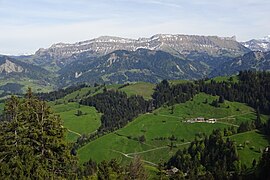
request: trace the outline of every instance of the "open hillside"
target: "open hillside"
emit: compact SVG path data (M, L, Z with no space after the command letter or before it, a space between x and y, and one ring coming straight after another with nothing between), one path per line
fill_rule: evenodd
M95 140L79 149L78 154L81 162L84 162L91 158L99 162L105 159L115 158L124 163L129 161L136 155L140 155L149 165L156 165L160 162L165 162L175 153L178 148L187 147L192 140L197 136L198 137L203 133L209 134L215 129L222 129L231 127L238 128L240 123L244 121L251 121L255 119L256 115L253 109L241 103L225 101L220 107L213 107L210 103L219 97L207 95L202 93L197 95L191 100L185 103L179 104L173 106L160 108L151 113L145 114L140 116L123 128ZM217 123L188 123L184 121L197 117L212 118L217 118ZM257 140L263 144L254 144L257 148L261 148L267 145L267 142L263 136L257 136ZM241 156L244 162L249 162L249 160L245 160L246 156ZM262 120L266 120L267 116L262 116ZM259 156L252 156L248 158L256 158ZM239 143L243 140L235 139ZM208 103L205 102L207 98Z
M143 82L107 85L105 84L92 86L85 84L70 87L48 93L36 94L43 100L48 100L52 110L57 116L50 116L59 120L59 124L57 129L61 128L63 143L69 145L68 154L79 160L79 168L75 171L81 176L87 176L91 174L95 177L99 176L101 166L109 166L113 169L115 165L125 167L130 163L134 163L139 156L146 166L151 178L156 178L161 173L174 179L174 175L169 175L172 167L177 168L183 177L191 177L193 172L200 172L195 176L203 176L210 172L216 176L219 172L216 167L225 168L224 173L230 173L242 173L246 174L255 172L270 143L268 135L270 131L269 108L268 78L270 74L263 72L257 72L245 71L236 76L230 77L217 77L213 79L204 79L197 81L184 81L180 80L172 81L164 80L157 85ZM12 126L6 126L10 121L8 113L16 107L16 103L25 103L27 107L37 101L40 106L34 106L42 111L45 103L36 99L29 88L28 95L19 98L13 97L8 100L6 115L0 117L1 128L5 131L13 133ZM25 116L29 110L20 116L22 122L29 119ZM24 112L23 106L18 107L22 109L17 113ZM37 125L44 120L42 115L41 121L37 121ZM0 113L3 108L3 102L0 106ZM46 112L51 113L50 109L45 109ZM36 134L31 131L30 136ZM259 102L257 97L262 98ZM24 134L28 136L29 132ZM225 176L221 173L221 177Z
M262 151L263 153L264 148L270 144L270 139L258 131L247 131L249 132L245 132L237 134L236 134L230 137L233 141L235 141L237 146L238 152L240 156L242 163L249 167L251 166L254 159L257 160L261 157Z
M74 102L75 103L72 103L53 105L52 108L56 113L60 115L60 116L63 121L64 127L68 129L67 140L71 142L75 142L78 137L84 135L82 134L86 134L91 133L96 131L100 125L100 118L101 114L97 112L95 108L94 107L84 106Z
M62 98L56 100L56 103L63 104L61 103L72 102L79 102L80 100L89 96L92 96L103 92L104 88L108 90L115 90L125 92L128 96L137 95L143 96L146 99L151 99L151 95L153 94L155 86L155 84L148 83L144 82L137 82L135 83L120 84L104 85L98 85L94 87L93 86L80 88L80 89L68 94Z
M100 120L101 114L97 112L95 108L87 106L81 105L78 102L83 98L97 94L102 92L104 87L103 85L95 87L84 87L67 95L62 98L52 102L50 102L51 107L53 111L60 115L63 121L65 127L68 129L67 140L71 142L75 142L79 136L95 132L101 124ZM137 83L121 85L108 85L105 87L109 90L117 90L125 92L128 96L135 95L141 95L146 99L150 99L152 94L153 94L154 84L142 82ZM78 115L78 112L81 111L81 115ZM0 111L1 109L1 103L0 105Z

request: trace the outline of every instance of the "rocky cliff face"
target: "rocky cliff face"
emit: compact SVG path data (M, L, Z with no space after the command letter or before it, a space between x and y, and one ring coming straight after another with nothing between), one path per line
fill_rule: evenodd
M263 52L270 51L270 35L269 35L265 37L260 39L254 39L246 42L242 42L243 45L248 48L252 50L253 51L261 51Z
M150 50L160 50L174 54L172 55L187 54L194 51L201 52L206 52L211 55L225 54L234 56L241 55L249 50L235 40L235 38L223 38L215 36L208 36L186 35L157 34L149 38L132 39L116 37L104 36L94 39L73 44L58 43L53 45L47 49L40 49L35 53L35 57L58 60L80 54L88 54L88 56L100 56L108 54L116 50L122 50L135 51L138 49L142 48Z
M23 67L12 62L7 58L3 60L1 64L0 62L0 74L18 73L20 73L24 71L24 68Z
M7 80L9 78L16 78L17 80L23 78L36 79L43 80L48 79L49 75L48 71L45 70L37 66L35 66L31 64L25 63L7 56L0 56L0 79L5 79Z

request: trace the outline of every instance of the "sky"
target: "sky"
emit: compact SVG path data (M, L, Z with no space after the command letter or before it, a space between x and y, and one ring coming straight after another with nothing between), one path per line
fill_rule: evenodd
M90 39L106 35L131 38L150 37L155 34L177 34L200 35L215 35L225 37L230 37L235 35L238 41L245 41L260 38L270 34L270 0L0 0L0 54L15 55L32 54L40 48L49 48L52 44L61 42L66 43L73 43Z

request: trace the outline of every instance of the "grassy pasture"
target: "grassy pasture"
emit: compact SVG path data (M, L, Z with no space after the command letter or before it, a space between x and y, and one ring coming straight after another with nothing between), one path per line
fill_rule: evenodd
M101 114L97 112L95 108L93 107L86 106L80 105L77 103L66 103L68 104L64 104L54 105L52 108L56 113L60 115L60 116L63 121L64 127L68 128L68 132L67 137L68 141L75 141L79 136L83 134L87 134L93 132L97 130L101 123L100 120ZM79 116L76 115L78 111L78 110L82 111L83 115Z
M131 84L123 88L119 89L121 91L125 92L128 96L135 95L140 95L144 97L145 99L149 99L153 98L150 96L153 94L155 86L154 84L143 82L139 82L137 83Z
M270 140L265 136L258 131L256 130L253 131L250 131L242 133L236 134L230 137L231 139L235 141L238 148L238 152L242 163L247 165L247 167L251 167L253 160L256 159L258 163L258 159L261 157L263 149L270 144Z
M171 108L173 107L163 107L156 110L152 113L141 115L122 129L120 129L113 133L108 134L89 143L78 151L80 161L84 162L91 158L99 162L105 159L115 158L124 163L129 162L135 154L139 154L149 165L157 164L168 160L177 150L179 148L187 147L190 141L194 140L195 136L201 133L210 134L215 129L229 127L233 125L236 127L243 121L252 121L256 116L253 109L241 103L227 101L218 108L211 106L209 103L218 97L212 96L202 93L200 93L193 98L193 100L182 104L175 104L173 114ZM218 123L213 124L205 123L187 123L183 121L185 120L196 117L214 118L218 118ZM169 138L173 135L178 139L172 142L175 147L171 148L171 141ZM142 143L137 140L141 136L145 136L145 142ZM243 160L244 164L249 162L249 160ZM208 103L203 103L207 97ZM258 158L258 156L254 156L254 158ZM258 137L259 141L262 140ZM267 116L263 116L264 119Z

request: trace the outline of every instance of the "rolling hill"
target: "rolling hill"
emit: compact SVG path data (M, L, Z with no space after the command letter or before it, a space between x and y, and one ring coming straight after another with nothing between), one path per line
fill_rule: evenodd
M81 162L84 162L91 158L99 162L105 159L115 158L124 163L128 162L137 154L143 157L146 163L153 165L157 165L160 161L163 162L175 153L178 148L187 147L192 140L201 133L210 134L214 129L221 128L227 128L232 126L237 128L242 121L251 121L256 117L253 109L243 104L234 102L225 101L225 102L219 109L203 102L207 99L210 102L218 97L207 95L202 93L195 96L192 101L181 104L175 105L173 114L171 111L171 107L163 107L154 111L153 113L141 115L125 127L101 137L84 146L78 151L79 157ZM250 150L247 148L240 151L243 155L241 159L248 164L254 159L251 158L257 158L261 155L255 151L266 146L269 142L262 136L256 135L259 144L250 139L250 146L255 146L255 150ZM214 124L204 123L187 123L184 121L196 117L217 118L218 122ZM238 134L233 137L235 137L235 141L239 144L243 142L243 138L248 139ZM172 135L178 139L173 142L177 148L171 148L170 145L171 141L170 138ZM255 153L255 156L244 157L245 153ZM145 136L145 141L140 143L139 139L141 136ZM263 119L266 120L267 116L263 116Z

